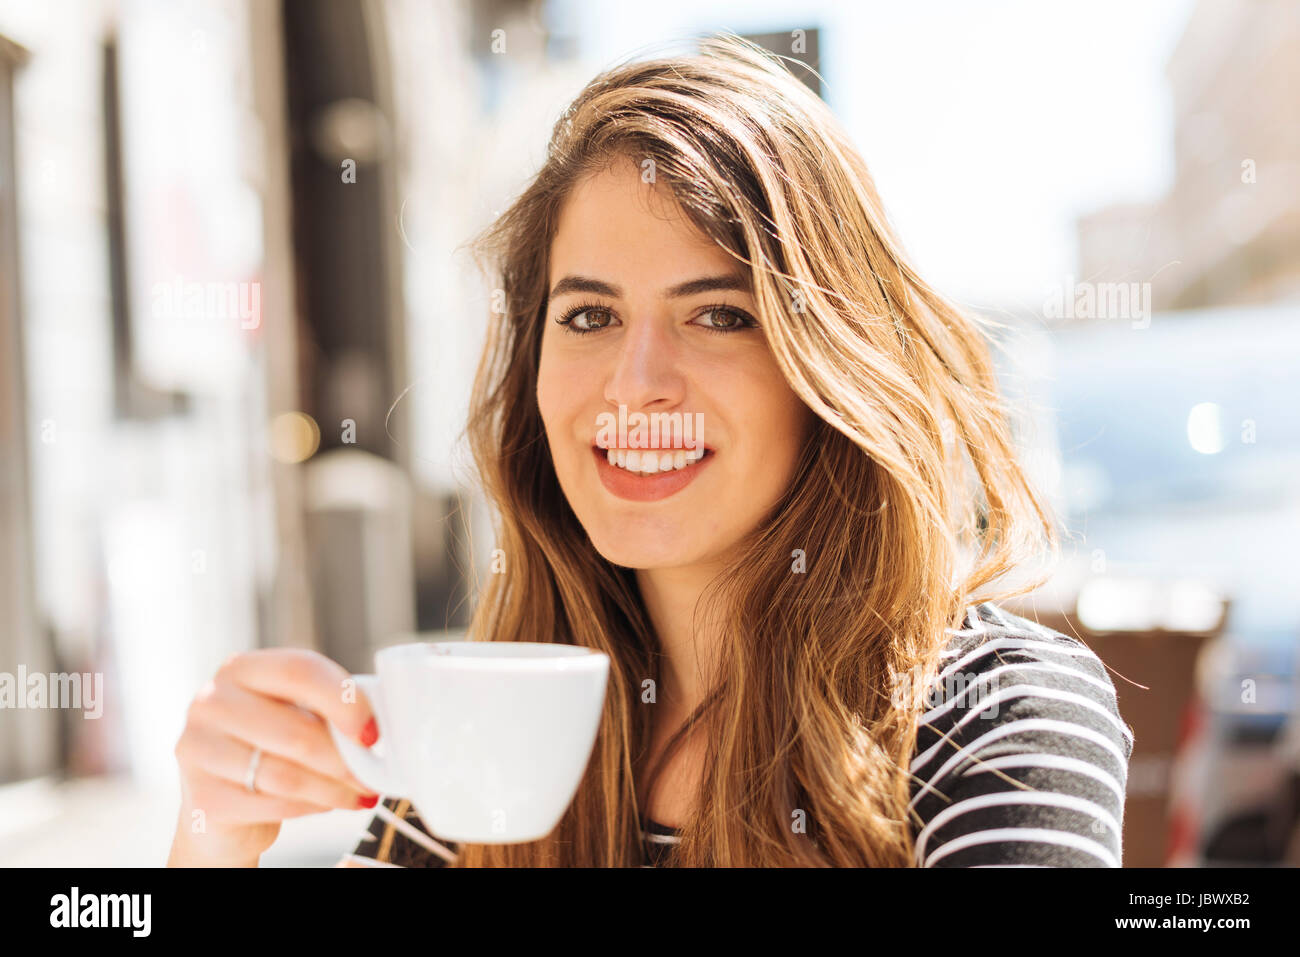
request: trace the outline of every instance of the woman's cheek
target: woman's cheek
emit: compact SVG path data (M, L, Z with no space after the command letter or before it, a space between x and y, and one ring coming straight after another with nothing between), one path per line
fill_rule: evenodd
M560 386L563 379L562 370L558 369L553 356L544 343L539 362L537 383L535 392L539 410L548 433L556 426L559 413L557 402L562 401L563 391Z

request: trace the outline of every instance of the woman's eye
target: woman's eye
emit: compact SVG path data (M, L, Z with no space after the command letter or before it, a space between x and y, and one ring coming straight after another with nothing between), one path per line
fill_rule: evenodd
M721 332L729 332L747 328L757 327L757 322L747 315L740 311L724 307L712 307L700 316L703 327L710 331Z
M602 310L585 310L572 318L573 325L585 331L590 331L608 326L610 319L609 313Z
M597 331L606 327L611 323L612 318L608 310L590 306L579 306L569 311L556 319L557 323L566 327L568 331L579 334Z

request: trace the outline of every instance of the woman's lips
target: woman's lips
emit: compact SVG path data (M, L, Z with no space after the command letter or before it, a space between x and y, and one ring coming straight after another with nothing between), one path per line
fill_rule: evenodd
M596 459L597 472L604 487L614 496L631 501L648 502L664 499L678 492L692 482L700 471L710 464L715 454L713 450L706 447L702 458L693 464L680 469L650 474L632 472L608 462L608 450L593 446L592 452ZM651 454L658 453L680 451L679 450L651 450Z

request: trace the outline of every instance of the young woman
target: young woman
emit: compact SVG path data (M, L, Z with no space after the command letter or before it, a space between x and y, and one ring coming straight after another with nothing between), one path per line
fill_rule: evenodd
M360 865L1120 866L1123 793L1132 741L1103 665L1082 643L1001 610L995 603L1042 582L994 591L993 582L1058 541L1047 508L1018 465L982 326L939 296L913 271L887 223L867 169L826 106L773 58L734 36L707 40L699 54L624 65L594 79L558 122L542 171L479 243L502 291L476 384L469 432L484 487L497 509L505 572L488 578L470 628L476 639L570 642L607 652L612 666L601 729L581 786L560 825L546 840L520 845L452 845L427 832L402 795L387 795L347 862ZM320 715L361 736L369 710L336 705L339 666L304 653L262 652L233 659L195 708L177 751L188 790L172 862L255 864L285 816L355 804L363 788L340 767ZM192 835L187 814L203 796L218 810L218 837ZM651 441L602 426L640 416L672 424ZM260 759L255 794L244 788L251 754Z

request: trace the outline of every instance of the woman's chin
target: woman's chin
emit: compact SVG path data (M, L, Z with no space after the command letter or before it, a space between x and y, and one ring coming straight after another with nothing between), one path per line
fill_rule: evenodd
M591 536L592 543L600 555L614 565L641 570L680 567L695 564L704 555L704 550L682 548L680 544L672 545L656 537L648 540L638 540L638 536Z

